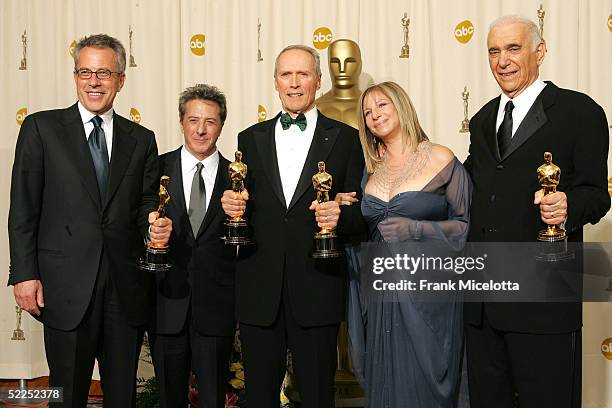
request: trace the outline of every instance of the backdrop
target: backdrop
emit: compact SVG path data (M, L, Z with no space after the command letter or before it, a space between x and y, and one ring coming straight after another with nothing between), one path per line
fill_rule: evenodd
M609 119L612 115L612 2L608 0L512 0L458 0L454 2L418 0L295 0L291 1L187 0L175 1L153 0L1 0L0 5L0 122L3 130L0 145L0 229L6 232L11 170L16 139L21 122L27 113L70 105L76 101L71 52L76 40L87 34L104 32L121 39L136 65L128 67L126 85L115 101L115 110L156 132L160 153L179 147L182 142L178 121L177 100L182 88L203 82L219 86L228 97L228 117L218 146L225 157L232 157L238 131L257 121L275 115L280 107L272 79L275 55L286 45L300 43L313 46L321 52L324 75L319 96L330 89L326 48L333 39L350 38L360 45L363 61L362 88L371 81L395 80L408 90L427 134L434 141L451 147L462 161L466 156L470 134L459 132L463 113L462 90L468 87L470 117L487 101L500 93L489 70L486 55L486 38L489 22L506 13L520 13L538 22L538 9L544 10L544 34L548 50L541 72L542 79L552 80L559 86L585 92L603 106ZM609 304L586 304L585 308L584 351L584 407L612 407L612 309ZM22 318L26 341L11 341L16 322L12 288L0 289L0 378L28 378L47 374L42 345L42 327L27 315ZM596 226L587 228L586 238L593 241L612 241L612 219L610 214ZM7 233L0 235L0 280L6 279L9 261ZM409 19L410 58L399 58L404 39L401 20L405 12Z

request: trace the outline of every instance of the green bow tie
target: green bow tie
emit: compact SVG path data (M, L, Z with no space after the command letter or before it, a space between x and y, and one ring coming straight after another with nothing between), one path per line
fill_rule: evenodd
M307 126L307 121L305 115L301 113L294 119L287 113L282 113L280 119L283 130L286 130L293 124L297 125L301 131L305 130Z

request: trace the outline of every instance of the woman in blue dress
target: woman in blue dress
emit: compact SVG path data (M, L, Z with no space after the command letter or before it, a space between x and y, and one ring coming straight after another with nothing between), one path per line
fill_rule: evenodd
M360 97L359 131L366 164L363 181L362 213L369 227L370 242L398 242L407 249L411 243L441 243L455 249L464 245L468 229L471 186L469 177L461 164L448 148L431 142L421 128L414 108L406 92L395 82L385 82L368 88ZM367 408L387 407L446 408L455 406L461 371L462 339L462 303L452 294L440 302L419 302L414 296L391 291L376 292L360 287L358 248L348 249L351 270L348 317L349 345L356 375L364 387ZM342 194L338 200L345 204L354 200Z

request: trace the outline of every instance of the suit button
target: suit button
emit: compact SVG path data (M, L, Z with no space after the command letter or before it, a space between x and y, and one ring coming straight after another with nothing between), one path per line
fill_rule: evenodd
M496 167L496 169L501 170L505 167L501 164L498 164Z
M496 198L496 197L494 194L490 196L490 202L494 202Z
M288 218L286 216L284 219L284 222L288 222Z

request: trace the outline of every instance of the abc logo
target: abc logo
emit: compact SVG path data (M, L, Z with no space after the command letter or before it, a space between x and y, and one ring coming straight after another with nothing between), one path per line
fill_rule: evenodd
M330 29L326 27L319 27L314 31L313 36L313 44L316 49L323 49L327 48L334 38Z
M21 126L27 115L27 108L25 107L20 109L16 112L16 121L19 126Z
M133 106L130 110L129 116L130 120L138 124L141 122L141 115L139 111L135 108Z
M608 18L607 25L609 30L612 32L612 14L610 14Z
M266 120L267 118L267 112L264 106L260 105L258 105L258 122L262 122Z
M456 38L459 42L464 44L470 41L474 33L474 29L473 24L468 20L466 20L461 22L455 27L454 34Z
M191 37L190 44L190 48L192 53L198 56L203 56L205 53L205 49L204 45L205 39L205 35L203 34L196 34Z
M72 58L73 57L74 59L74 51L77 44L77 43L74 39L69 46L69 52Z
M612 361L612 338L606 338L602 343L601 347L601 351L605 358Z

